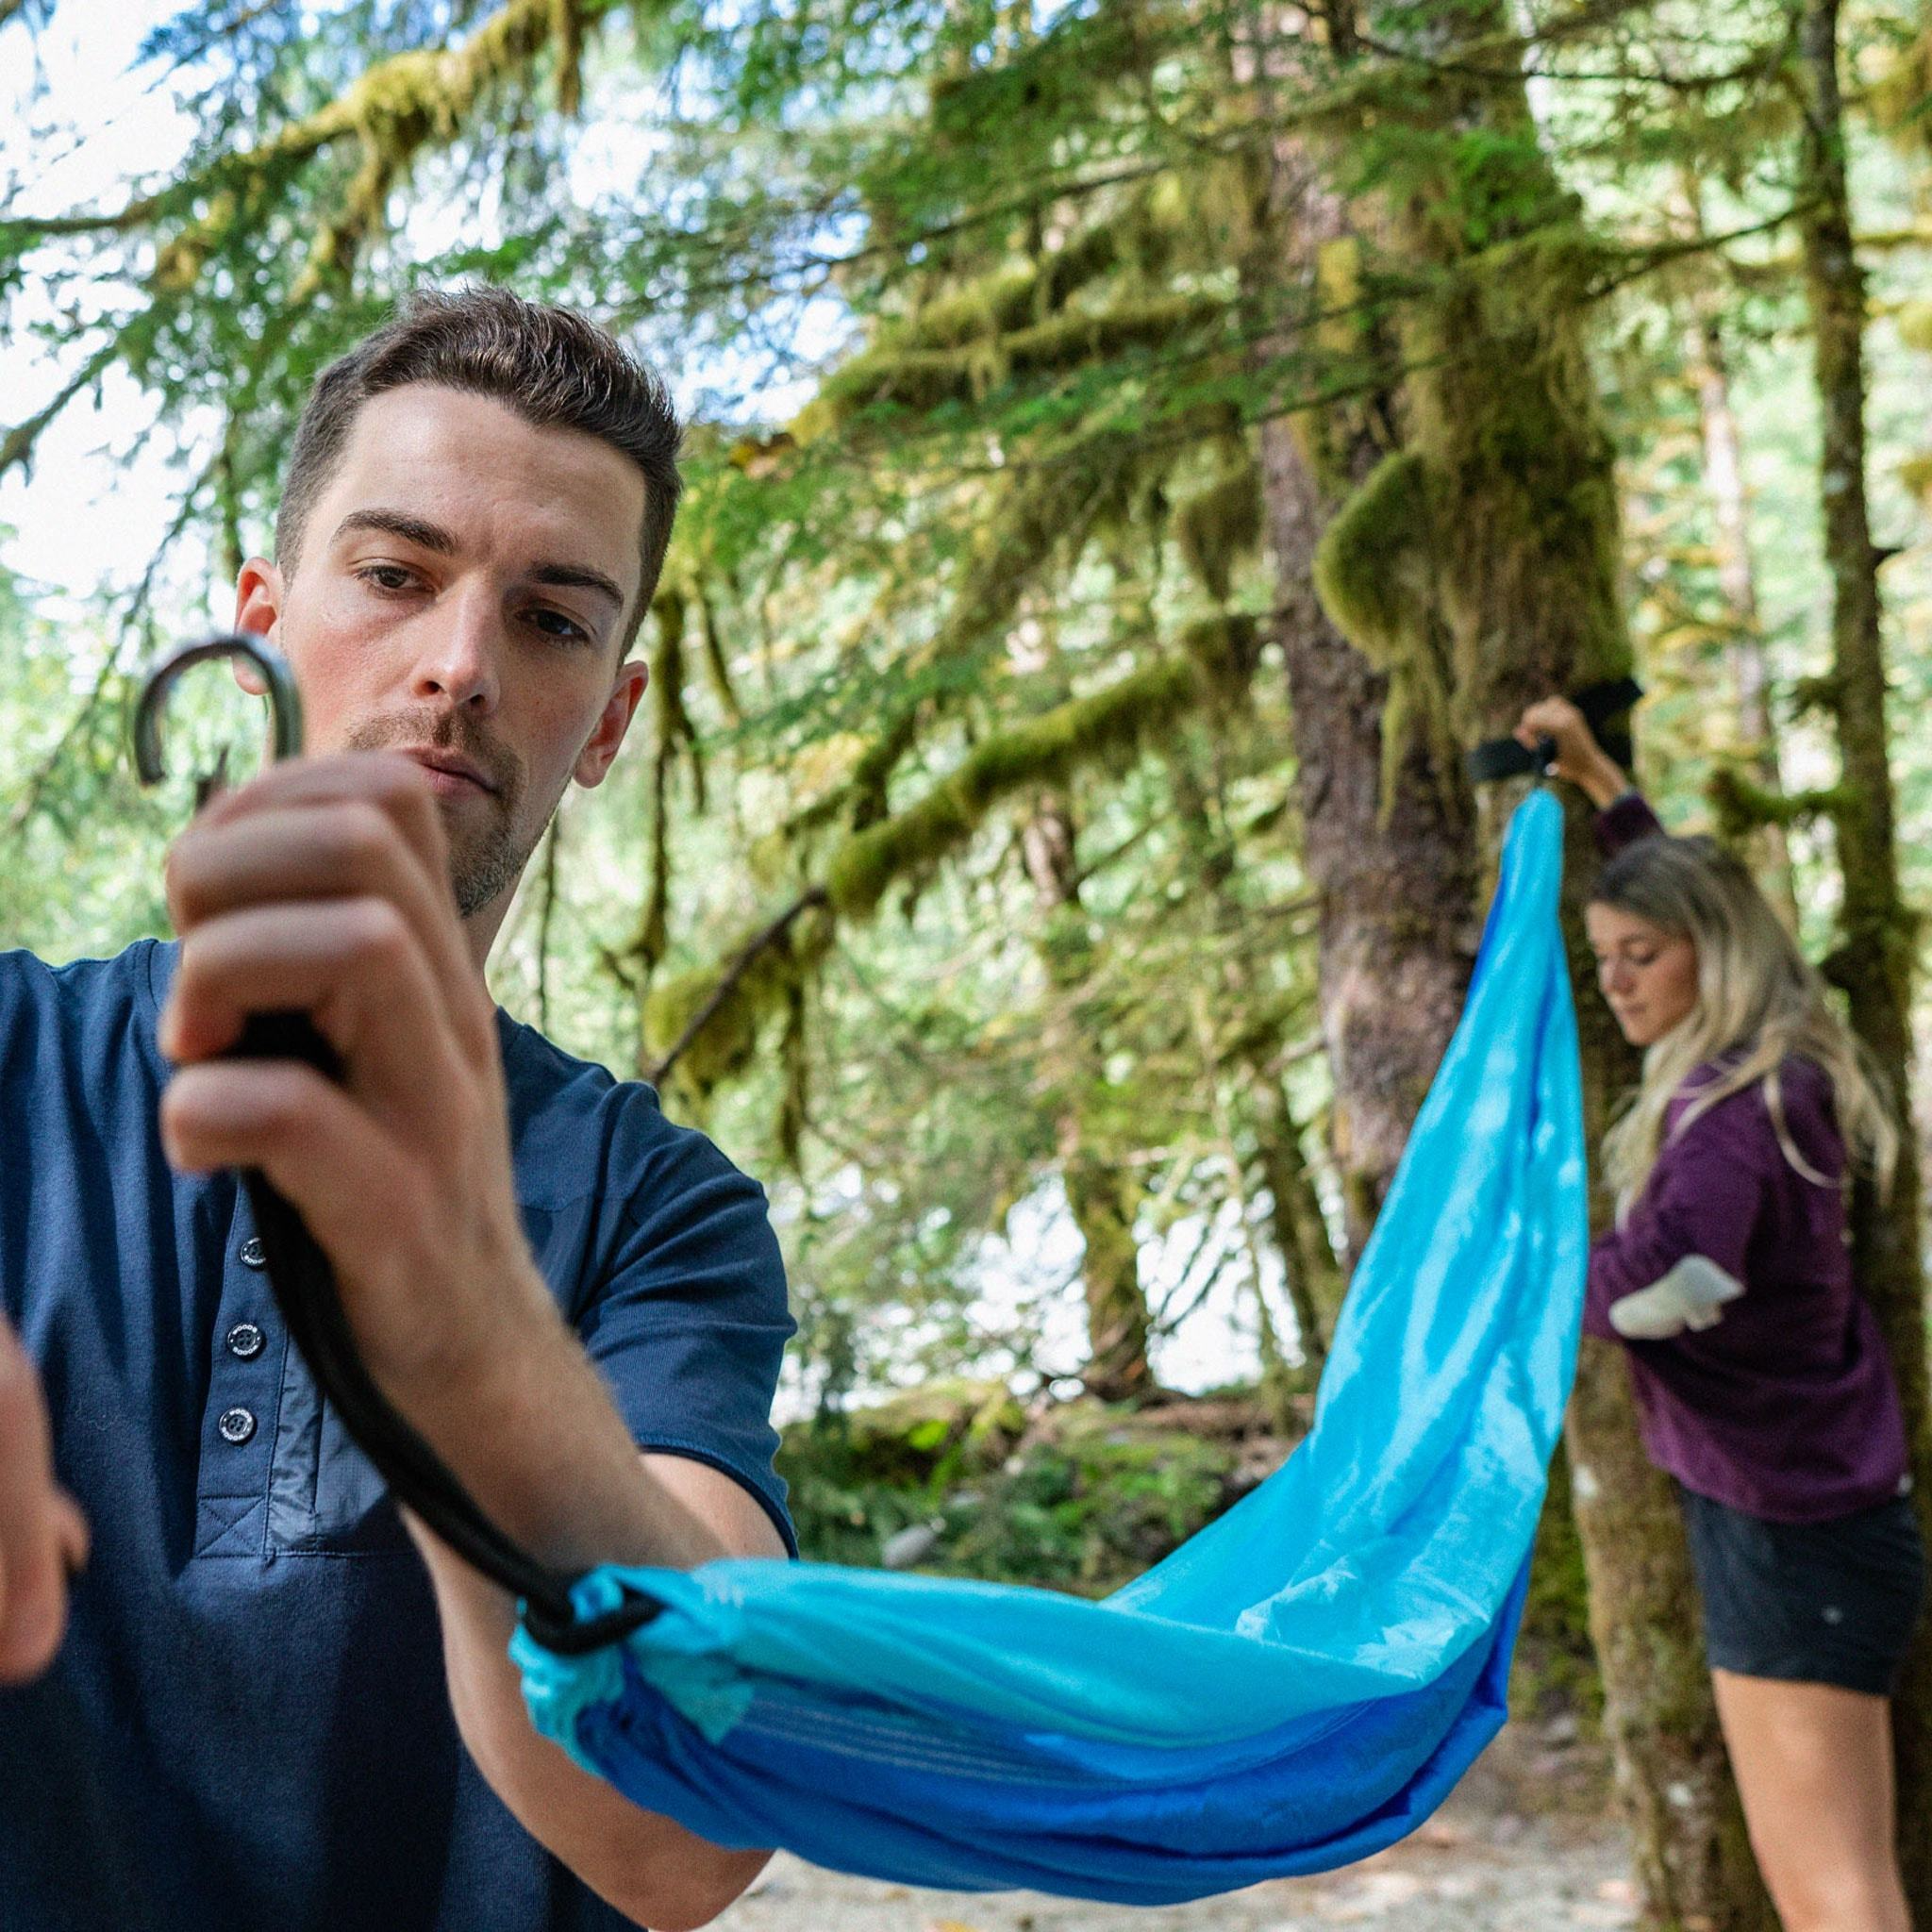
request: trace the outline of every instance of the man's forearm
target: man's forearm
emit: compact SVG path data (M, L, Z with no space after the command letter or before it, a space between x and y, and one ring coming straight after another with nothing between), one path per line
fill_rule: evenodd
M690 1568L729 1552L726 1541L679 1498L648 1477L605 1383L556 1309L532 1265L491 1301L497 1313L487 1342L467 1357L429 1361L407 1381L389 1383L386 1392L443 1458L491 1520L541 1560L565 1571L610 1561Z
M535 1731L523 1704L519 1674L506 1653L515 1622L508 1599L425 1533L418 1533L436 1588L451 1700L463 1740L489 1783L525 1829L611 1906L657 1932L687 1932L714 1917L750 1883L769 1855L722 1850L664 1817L646 1812L572 1761L559 1747Z
M763 1553L760 1545L724 1535L644 1466L592 1365L559 1322L505 1355L508 1365L484 1380L405 1402L406 1411L450 1462L487 1513L542 1559L567 1571L612 1561L690 1568L724 1553ZM506 1654L514 1623L512 1604L419 1524L410 1524L436 1588L451 1701L464 1741L491 1785L526 1829L615 1907L662 1932L701 1924L728 1904L757 1874L765 1854L726 1852L631 1804L535 1730L524 1707L519 1674Z

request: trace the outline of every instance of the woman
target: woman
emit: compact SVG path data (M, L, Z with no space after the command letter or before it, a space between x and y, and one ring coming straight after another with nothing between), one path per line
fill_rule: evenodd
M1645 1051L1639 1092L1605 1141L1605 1167L1620 1202L1616 1225L1591 1246L1585 1329L1626 1344L1646 1453L1677 1485L1701 1591L1716 1703L1759 1866L1788 1932L1910 1932L1896 1860L1890 1694L1921 1604L1924 1563L1908 1489L1903 1414L1874 1314L1852 1285L1845 1219L1846 1175L1855 1162L1887 1182L1897 1135L1824 988L1739 860L1710 840L1669 838L1572 704L1551 698L1525 710L1516 737L1555 741L1554 774L1578 784L1599 808L1598 836L1608 857L1585 916L1602 990L1626 1039Z

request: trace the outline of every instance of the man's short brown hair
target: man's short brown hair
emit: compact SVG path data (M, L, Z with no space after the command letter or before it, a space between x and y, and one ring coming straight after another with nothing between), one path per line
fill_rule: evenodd
M408 298L391 320L322 372L298 421L275 526L276 559L292 577L310 512L339 464L358 411L374 396L412 384L439 386L498 400L534 426L569 428L595 437L631 459L645 484L640 593L625 635L627 646L651 602L666 554L681 485L676 461L682 431L662 379L603 329L571 310L527 301L497 287L475 286L452 291L420 291Z

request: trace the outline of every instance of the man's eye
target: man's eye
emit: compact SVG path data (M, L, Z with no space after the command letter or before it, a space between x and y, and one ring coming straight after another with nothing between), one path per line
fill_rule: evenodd
M528 612L529 620L544 634L559 641L573 642L589 641L589 633L579 625L561 611L550 608L539 607Z
M359 579L384 591L396 591L408 588L411 580L410 573L401 566L378 563L362 566L355 573Z

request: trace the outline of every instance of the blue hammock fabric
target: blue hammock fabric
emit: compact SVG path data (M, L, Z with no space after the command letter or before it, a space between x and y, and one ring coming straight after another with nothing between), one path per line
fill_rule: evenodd
M845 1872L946 1889L1024 1888L1126 1904L1172 1903L1359 1859L1426 1818L1499 1727L1530 1548L1574 1365L1587 1253L1586 1182L1574 1020L1557 917L1563 824L1556 799L1538 791L1515 814L1465 1010L1421 1114L1339 1323L1310 1433L1274 1476L1147 1574L1102 1603L1018 1588L772 1560L722 1560L696 1572L601 1569L577 1587L580 1614L612 1608L627 1584L665 1605L654 1622L590 1657L560 1657L520 1630L512 1647L537 1726L635 1802L727 1847L778 1846Z

